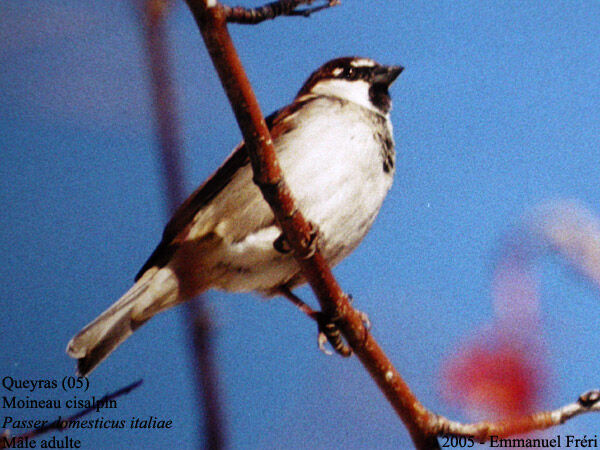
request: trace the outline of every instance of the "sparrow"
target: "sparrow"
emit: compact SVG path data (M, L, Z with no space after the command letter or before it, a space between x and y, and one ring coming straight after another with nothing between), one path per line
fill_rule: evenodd
M225 161L176 211L164 230L161 241L137 275L133 286L115 303L72 338L67 347L68 355L78 360L78 374L86 376L137 329L155 315L210 289L238 292L255 291L269 298L302 284L305 280L286 243L276 219L252 178L253 174L246 148L243 141ZM363 239L373 223L392 184L395 167L395 155L392 125L390 120L391 100L388 89L404 68L397 66L383 66L371 59L358 57L343 57L329 61L313 73L304 84L292 103L270 115L266 120L284 177L304 216L319 229L318 247L330 266L334 266L351 253Z

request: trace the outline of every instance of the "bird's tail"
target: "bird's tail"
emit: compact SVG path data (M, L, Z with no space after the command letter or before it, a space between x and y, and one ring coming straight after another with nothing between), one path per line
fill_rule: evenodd
M185 300L180 298L177 278L169 268L159 269L153 268L149 270L115 303L71 339L67 346L68 355L78 360L78 372L82 377L87 375L138 328L154 315L159 312Z

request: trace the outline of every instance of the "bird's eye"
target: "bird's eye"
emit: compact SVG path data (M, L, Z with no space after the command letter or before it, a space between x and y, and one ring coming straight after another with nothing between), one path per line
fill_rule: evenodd
M351 79L352 79L356 77L356 72L354 68L350 67L347 72L347 77Z

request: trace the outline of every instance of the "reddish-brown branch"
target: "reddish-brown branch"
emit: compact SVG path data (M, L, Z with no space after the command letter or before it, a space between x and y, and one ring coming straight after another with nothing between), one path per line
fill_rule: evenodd
M335 320L347 341L397 412L407 427L417 449L440 449L436 436L447 434L475 436L482 440L489 439L490 435L506 436L556 425L578 414L600 410L600 393L593 391L581 397L577 403L552 411L495 423L461 424L430 412L419 402L365 326L362 315L351 307L347 297L335 280L326 262L318 250L318 231L303 218L283 178L268 131L257 102L226 27L227 15L223 7L215 0L187 0L233 109L247 146L253 167L255 183L259 186L282 228L297 261L320 302L323 312Z
M324 312L335 319L346 339L396 410L408 428L417 448L438 448L436 437L426 433L428 416L427 411L418 401L365 327L360 314L351 307L348 298L334 278L325 260L318 250L317 232L311 224L306 221L297 207L290 191L283 179L283 175L275 154L274 147L257 101L232 42L226 26L227 17L223 8L218 2L207 0L186 0L194 15L209 53L215 66L230 102L246 143L254 172L254 181L259 186L282 228L298 262L317 297Z
M168 208L171 214L183 200L184 177L181 167L181 136L176 105L169 51L166 39L166 16L167 0L145 0L145 20L144 33L151 74L152 90L156 128L168 201ZM196 380L196 389L201 402L201 415L205 420L206 440L204 447L210 449L219 449L225 447L224 421L219 398L218 378L215 360L211 344L211 320L202 298L187 302L184 307L184 321L189 329L193 353L193 368Z

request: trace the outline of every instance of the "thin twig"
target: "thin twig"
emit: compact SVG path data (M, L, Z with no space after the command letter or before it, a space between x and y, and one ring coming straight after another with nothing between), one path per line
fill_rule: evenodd
M315 246L317 233L314 227L306 221L298 209L291 193L284 181L269 133L256 99L226 27L226 16L223 8L216 0L186 0L191 9L233 109L247 146L254 173L254 181L260 188L284 232L286 240L294 251L294 256L318 298L324 313L334 318L347 341L386 396L406 425L416 446L422 449L440 448L436 438L426 432L429 415L408 387L385 354L363 324L361 314L352 308L346 295L335 280L324 258Z
M493 437L504 438L510 436L523 434L536 430L542 430L561 424L574 417L584 413L600 411L600 391L592 390L581 395L576 402L571 403L555 410L535 413L530 415L512 418L497 422L484 421L471 424L465 424L450 420L437 414L431 422L432 431L439 435L453 435L473 437L482 443L488 441Z
M254 8L234 7L222 6L228 21L226 22L242 24L255 24L281 16L297 16L308 17L312 14L339 4L340 0L325 0L325 4L309 8L301 9L296 9L302 5L311 5L314 0L282 0L269 3L263 6Z
M195 365L194 370L196 377L196 388L198 395L202 400L202 411L205 423L205 441L202 448L213 450L226 448L226 442L225 423L219 387L219 379L212 338L212 323L203 299L198 297L195 301L187 302L185 313L186 321L189 325Z
M57 430L62 431L68 428L68 424L77 420L87 415L97 411L97 406L92 406L66 418L52 422L25 433L9 439L8 434L6 430L0 438L0 448L6 448L5 445L10 440L16 443L44 434L53 430ZM103 404L122 396L126 395L133 390L137 388L142 384L143 380L141 379L111 393L107 394L97 401L96 405Z
M156 127L156 133L159 143L162 170L168 201L168 211L172 212L178 207L184 196L183 187L183 172L179 155L182 141L179 124L177 119L175 93L171 73L170 54L166 42L166 17L168 5L168 0L144 0L144 39L150 72L151 86L151 95L153 102L153 111Z
M172 71L166 37L166 14L167 0L146 0L145 7L146 26L144 28L149 67L151 72L152 90L156 128L168 201L168 210L172 213L183 200L184 177L181 162L181 135L172 78ZM225 447L225 428L219 393L218 374L211 344L212 333L210 316L202 298L198 297L193 300L185 303L183 311L183 320L189 330L193 360L193 369L196 381L196 391L201 401L199 417L203 418L206 432L204 449L220 449Z

